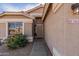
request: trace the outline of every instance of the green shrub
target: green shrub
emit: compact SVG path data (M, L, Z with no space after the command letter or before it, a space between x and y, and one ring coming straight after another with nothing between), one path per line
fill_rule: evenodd
M7 46L10 48L14 49L19 47L23 47L26 46L27 41L25 36L21 34L16 34L7 38Z

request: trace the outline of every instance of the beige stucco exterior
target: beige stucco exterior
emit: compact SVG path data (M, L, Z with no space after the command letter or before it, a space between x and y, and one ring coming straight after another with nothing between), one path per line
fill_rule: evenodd
M28 40L31 39L32 39L33 42L32 31L32 25L33 19L22 15L15 15L11 14L13 15L6 15L0 16L0 31L1 31L0 35L0 39L5 39L8 37L8 23L11 22L22 22L24 26L23 27L23 33L27 36ZM4 37L5 37L6 38L4 38Z
M50 7L49 10L50 8L49 12L48 12L44 22L44 31L45 35L44 33L45 39L50 50L52 54L57 55L69 55L67 56L72 55L79 55L79 24L77 23L72 23L71 19L72 20L79 20L79 15L73 14L71 9L71 5L73 4L70 3L66 3L61 6L59 7L61 8L57 8L59 9L55 12L52 11L55 11L51 8L53 8L53 4L52 3Z
M2 38L6 37L6 24L4 23L0 23L0 38Z
M29 12L30 13L43 13L43 7L39 7L41 8L38 8Z
M43 5L39 5L29 10L25 11L25 13L30 15L34 17L41 17L42 15L44 6Z

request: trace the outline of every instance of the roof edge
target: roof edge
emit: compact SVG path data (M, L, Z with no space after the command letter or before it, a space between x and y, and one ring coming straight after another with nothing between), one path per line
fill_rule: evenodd
M4 12L0 14L0 17L6 15L20 15L33 19L35 18L31 16L26 14L25 13L20 11L21 12Z
M42 21L44 22L45 17L47 13L49 7L51 3L46 3L44 6L42 17ZM45 11L45 9L46 9L46 10Z
M26 11L25 12L27 13L32 12L32 11L37 9L45 7L41 4L33 8Z
M53 7L52 10L53 10L53 13L56 13L63 4L63 3L55 3L56 5L54 6L54 3L48 3L48 4L45 4L44 9L43 9L43 15L42 15L42 19L43 23L46 17L47 14L50 9L49 9L51 4L53 4ZM46 5L48 5L46 6ZM45 8L46 7L46 8Z

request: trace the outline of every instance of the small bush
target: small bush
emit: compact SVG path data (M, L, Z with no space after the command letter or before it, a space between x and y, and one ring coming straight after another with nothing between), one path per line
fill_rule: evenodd
M10 48L14 49L19 47L23 47L26 46L27 41L25 36L21 34L16 34L7 38L7 46Z

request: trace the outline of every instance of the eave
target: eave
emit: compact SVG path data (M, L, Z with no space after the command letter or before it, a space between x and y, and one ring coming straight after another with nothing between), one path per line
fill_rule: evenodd
M15 16L20 16L18 15L24 16L31 19L33 19L35 18L31 16L27 14L26 14L23 12L4 12L0 14L0 18L1 17L5 15L12 16L10 15Z

